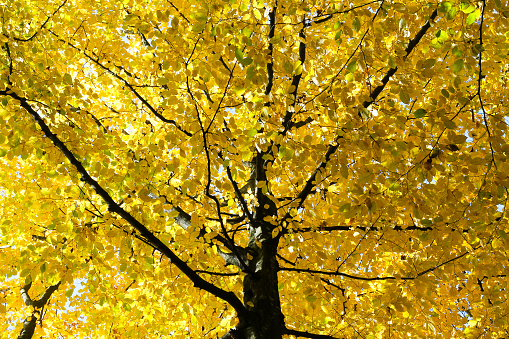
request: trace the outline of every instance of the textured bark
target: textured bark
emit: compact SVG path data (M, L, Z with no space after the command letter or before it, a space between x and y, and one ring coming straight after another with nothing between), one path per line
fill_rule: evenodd
M23 324L23 328L19 336L18 335L18 339L28 339L32 338L35 331L37 319L32 315L25 320Z
M21 288L21 296L26 305L35 307L32 314L24 320L23 324L23 328L20 333L17 339L30 339L33 337L37 323L37 319L41 314L41 310L48 302L52 294L57 290L61 283L62 282L58 282L58 283L49 287L48 288L40 299L34 300L29 296L28 292L31 287L31 283L26 285Z
M244 303L250 314L250 318L244 332L244 338L249 339L262 338L271 339L282 338L282 334L284 327L284 318L281 310L278 287L278 280L277 276L278 268L278 264L275 255L275 250L272 250L270 245L266 245L259 251L259 257L255 259L256 265L254 272L246 274L244 281Z
M245 339L281 339L284 329L284 318L281 309L278 287L278 263L276 257L278 238L272 239L272 231L275 226L263 219L267 217L277 217L277 208L269 194L260 188L256 188L255 193L258 203L250 229L248 251L253 257L249 262L249 270L246 274L243 281L244 297L244 303L249 315L241 321L238 328L240 332L238 338ZM258 153L254 161L255 165L254 169L257 182L268 180L265 171L267 162L263 160L263 153Z

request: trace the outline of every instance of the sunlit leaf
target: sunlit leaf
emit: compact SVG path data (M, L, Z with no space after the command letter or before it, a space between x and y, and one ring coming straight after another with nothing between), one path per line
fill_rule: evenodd
M463 65L464 61L463 59L459 59L455 61L452 67L453 72L458 73L463 69Z

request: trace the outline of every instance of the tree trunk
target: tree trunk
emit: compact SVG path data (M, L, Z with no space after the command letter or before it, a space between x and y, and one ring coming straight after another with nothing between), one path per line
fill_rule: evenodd
M29 317L23 322L23 328L19 336L18 335L18 339L29 339L33 337L35 331L37 318L33 315Z
M268 222L260 221L266 214L262 215L259 214L251 228L249 246L249 252L254 256L249 262L249 272L246 273L243 283L244 295L244 304L248 311L247 319L242 319L238 327L238 338L243 339L281 339L284 326L284 318L281 309L278 286L278 263L276 258L277 240L271 239L273 226Z

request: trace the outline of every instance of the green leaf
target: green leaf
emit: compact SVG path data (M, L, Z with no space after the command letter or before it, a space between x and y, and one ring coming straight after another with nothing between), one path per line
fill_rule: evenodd
M397 191L400 187L401 185L398 183L393 183L389 186L389 190L392 191Z
M361 25L360 21L358 17L355 17L352 23L352 27L355 32L358 32L360 29Z
M459 58L463 55L463 51L462 50L457 47L459 46L454 46L452 50L453 55L458 58Z
M311 303L315 302L317 299L318 298L314 295L308 295L306 298L307 301Z
M445 13L449 11L451 9L452 5L450 2L442 2L440 5L438 10L441 12Z
M241 49L237 48L235 51L235 56L238 61L241 65L246 66L250 65L252 63L253 59L249 58L245 58L243 57L243 53Z
M351 73L354 73L356 69L357 65L356 67L356 60L352 60L347 66L347 70Z
M422 117L426 116L426 112L427 113L425 109L421 108L420 108L415 111L414 112L414 116L417 118L424 118Z
M241 49L237 48L235 51L235 55L236 59L240 62L244 59L243 57L243 53Z
M462 80L460 77L456 77L453 82L454 86L457 88L459 88L460 84L461 86Z
M399 97L401 101L405 104L409 104L410 100L409 94L406 92L402 90L399 93Z
M271 43L271 44L276 45L280 43L281 39L281 37L277 35L275 36L268 41Z
M69 85L72 85L73 84L73 80L71 75L68 73L66 73L63 78L64 82Z
M203 31L206 25L206 23L198 23L196 24L192 27L192 31L195 32L199 32Z
M206 12L199 12L195 15L195 19L198 21L203 22L207 22L208 18L208 16Z
M444 126L449 129L456 129L457 127L456 123L454 121L450 120L446 120L445 122L444 120Z
M243 29L242 32L244 36L249 37L250 37L250 36L252 32L252 30L251 30L246 27L246 28Z
M244 66L246 66L250 65L253 61L253 59L251 58L244 58L240 63Z
M246 78L249 80L251 80L255 73L255 67L252 66L248 68L246 72Z
M340 30L335 34L335 38L334 38L337 43L341 43L342 41L341 37L342 33L342 30Z
M390 56L388 61L388 65L392 68L393 68L393 69L397 67L395 60L393 56Z
M235 95L239 96L243 94L245 92L245 88L243 87L233 87L233 92L234 90Z
M464 2L460 4L460 10L466 14L473 12L475 10L475 6L471 4Z
M466 21L467 25L471 25L472 24L478 19L478 15L480 15L480 11L479 10L475 10L477 11L470 13L467 17Z
M168 79L164 78L166 77L162 77L158 79L157 82L160 85L164 85L168 84Z
M291 63L288 61L286 61L284 65L284 69L286 73L291 74L293 71L293 67L292 63Z
M452 7L450 11L449 10L446 16L447 20L452 20L456 16L458 9L456 7Z
M423 64L423 68L432 68L434 65L436 61L435 59L429 59L425 60Z
M483 45L479 44L477 44L473 47L479 52L481 52L485 51L485 47L484 49Z
M253 137L259 132L254 128L253 128L251 129L247 132L247 134L248 136Z

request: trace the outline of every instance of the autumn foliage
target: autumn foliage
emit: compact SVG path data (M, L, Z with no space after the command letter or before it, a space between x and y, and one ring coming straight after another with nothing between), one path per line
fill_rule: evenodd
M430 338L504 338L509 335L508 272L509 225L506 212L509 193L508 95L509 7L507 0L480 1L366 0L337 1L293 0L114 0L6 0L0 6L0 327L1 337L38 338Z

